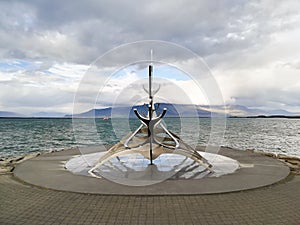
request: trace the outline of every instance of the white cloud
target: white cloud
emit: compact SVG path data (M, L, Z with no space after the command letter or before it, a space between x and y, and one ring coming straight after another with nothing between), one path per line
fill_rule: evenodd
M134 1L130 3L122 1L60 1L56 0L50 1L0 1L0 58L4 65L0 64L0 110L25 111L37 111L41 109L50 110L58 109L67 112L73 100L72 97L76 91L82 76L92 61L112 48L124 43L146 39L157 39L174 42L189 48L198 54L204 57L216 78L227 102L256 107L281 107L300 112L299 73L300 63L300 16L299 12L300 2L296 0L278 1L254 1L238 0L212 1L208 0L202 1L193 0L187 1L152 1ZM110 81L111 87L106 90L106 96L113 94L111 98L107 97L106 105L129 84L134 83L136 78L127 73L126 77ZM191 81L182 81L174 80L174 85L188 90L192 102L205 102L205 93L200 93ZM89 93L98 91L100 84L95 84L95 80L103 82L109 72L102 67L100 73L90 76L86 82L84 98L88 98ZM133 48L132 52L116 56L114 60L121 62L137 52ZM176 100L176 93L169 89L169 93L160 92Z
M131 72L127 71L122 76L112 77L110 79L106 84L104 88L100 91L97 100L97 107L109 106L116 105L124 105L143 104L149 102L148 94L144 89L148 90L148 78L144 78L144 76L137 75L135 72ZM182 80L168 79L161 77L155 76L153 82L153 91L155 94L155 90L159 90L154 96L156 102L166 102L182 104L207 104L208 102L203 92L199 86L192 80ZM91 102L94 103L95 99L90 99Z
M299 99L300 95L300 86L299 71L300 70L276 64L272 64L267 67L259 68L251 70L246 70L218 71L214 71L218 82L226 102L231 103L245 105L252 107L259 107L268 109L277 108L282 108L293 111L299 110L300 103Z
M48 70L32 70L27 71L23 69L8 71L9 72L4 71L0 72L0 96L1 108L25 114L29 114L32 112L37 112L42 109L45 111L50 111L63 112L67 113L71 111L70 107L72 102L80 80L88 68L89 66L64 63L65 64L56 64ZM34 67L38 68L39 63L38 61Z

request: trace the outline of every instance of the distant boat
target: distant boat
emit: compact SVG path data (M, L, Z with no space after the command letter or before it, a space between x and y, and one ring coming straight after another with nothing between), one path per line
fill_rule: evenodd
M104 120L108 120L111 119L107 116L105 116L101 119Z

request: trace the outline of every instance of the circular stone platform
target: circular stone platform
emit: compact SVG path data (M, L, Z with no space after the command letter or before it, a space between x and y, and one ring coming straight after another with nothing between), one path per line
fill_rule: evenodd
M105 179L94 178L86 175L86 170L79 169L72 172L68 171L66 167L74 169L76 160L80 160L80 151L77 149L68 150L41 155L17 165L14 171L14 175L25 182L42 187L58 190L86 193L100 194L129 195L165 195L188 194L204 194L221 193L245 190L255 188L266 186L277 182L288 176L289 172L289 168L281 162L275 159L257 153L226 148L221 147L216 162L226 162L228 170L224 176L224 166L219 165L222 171L213 176L206 176L200 179L196 176L192 176L193 178L186 177L172 178L156 184L145 186L128 186L115 183ZM92 147L84 149L86 156L95 156L95 154L102 154L97 147ZM209 153L200 153L205 154L205 158L210 158Z
M234 173L239 167L239 163L235 160L225 156L199 151L198 153L207 160L212 166L213 172L208 171L205 166L200 165L190 158L176 154L163 154L154 160L153 161L153 165L149 165L149 160L137 153L130 154L113 158L102 165L96 170L97 176L99 178L106 178L117 183L132 186L143 186L148 183L149 185L161 182L162 180L169 179L177 180L200 179L207 177L219 177L223 175ZM85 154L70 159L66 162L65 167L69 171L77 175L92 176L88 172L106 152L99 152L95 153Z

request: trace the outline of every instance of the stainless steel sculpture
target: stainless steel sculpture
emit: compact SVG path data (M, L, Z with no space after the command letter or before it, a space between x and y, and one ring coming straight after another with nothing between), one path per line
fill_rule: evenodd
M157 93L159 89L152 91L152 81L153 67L151 63L149 66L149 74L148 91L144 86L144 90L149 94L149 102L148 106L144 105L147 109L147 115L141 115L136 108L134 109L134 113L141 122L141 124L136 130L125 137L118 143L111 148L100 158L95 166L88 171L93 176L100 177L93 172L106 162L115 157L136 153L138 153L150 160L150 165L152 165L154 160L162 154L178 154L192 159L200 165L204 166L208 170L212 172L212 165L193 148L182 140L175 134L170 131L163 125L161 120L165 116L167 109L163 109L162 113L158 114L157 110L160 106L155 107L153 99L153 94Z

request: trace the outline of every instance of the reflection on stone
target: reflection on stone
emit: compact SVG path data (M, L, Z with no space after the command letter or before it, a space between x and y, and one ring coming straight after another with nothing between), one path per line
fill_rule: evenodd
M93 172L98 176L96 177L108 176L114 180L118 180L119 181L123 179L138 180L142 182L152 180L162 180L162 178L175 179L181 180L182 179L199 179L205 177L217 177L235 172L239 168L239 164L236 160L220 155L202 152L197 152L207 159L214 169L214 174L206 170L205 166L200 165L190 158L181 155L173 154L162 154L153 161L153 165L149 164L149 161L139 154L135 153L112 158L104 163ZM98 152L100 153L95 153L78 156L70 160L66 164L66 168L73 173L87 176L91 176L88 172L90 169L89 165L95 165L97 159L102 157L107 152Z

